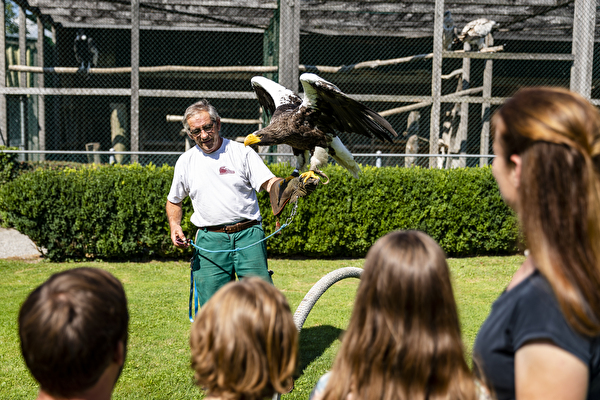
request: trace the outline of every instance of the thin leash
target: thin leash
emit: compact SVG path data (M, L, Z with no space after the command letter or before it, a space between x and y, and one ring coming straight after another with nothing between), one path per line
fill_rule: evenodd
M193 268L194 260L198 252L202 251L210 253L228 253L240 251L247 249L265 241L281 231L286 227L290 225L296 213L298 206L298 202L296 201L291 213L284 224L281 225L278 229L268 236L254 243L244 247L227 250L209 250L196 245L192 239L189 239L188 242L194 249L192 257L190 260L190 283L189 306L189 316L190 322L194 322L193 316L197 315L198 311L198 292L193 279ZM192 316L192 303L194 303L194 313Z

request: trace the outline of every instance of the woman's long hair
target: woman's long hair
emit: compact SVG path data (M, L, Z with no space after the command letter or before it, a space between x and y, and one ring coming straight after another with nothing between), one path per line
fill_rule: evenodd
M457 310L444 253L434 240L422 232L414 231L397 231L388 234L377 241L368 252L351 319L335 362L323 396L324 400L345 400L349 398L365 400L475 399L477 392L473 377L465 361Z
M495 126L500 118L505 128L496 134L496 139L503 150L507 163L512 154L520 155L522 161L520 182L516 210L519 215L523 232L535 264L551 285L565 317L572 327L582 334L593 336L600 334L600 183L599 179L600 153L600 116L597 109L581 96L565 89L541 87L521 90L498 110L493 119Z

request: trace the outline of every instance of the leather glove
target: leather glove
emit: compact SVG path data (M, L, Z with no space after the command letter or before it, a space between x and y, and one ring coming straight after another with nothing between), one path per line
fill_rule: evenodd
M274 216L279 216L288 202L296 202L298 198L306 196L315 190L319 182L319 178L309 178L305 180L297 176L297 174L294 174L286 178L280 178L272 184L270 192L270 202Z

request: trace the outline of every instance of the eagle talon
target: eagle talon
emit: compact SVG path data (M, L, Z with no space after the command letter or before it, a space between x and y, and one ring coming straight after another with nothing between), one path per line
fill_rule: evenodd
M315 172L311 170L303 173L300 176L300 178L304 184L311 178L313 178L317 180L318 181L320 181L320 179Z

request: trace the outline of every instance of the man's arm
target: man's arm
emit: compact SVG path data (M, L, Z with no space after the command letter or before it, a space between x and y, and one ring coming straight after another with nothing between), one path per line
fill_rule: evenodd
M588 366L581 360L574 355L556 346L551 341L531 341L515 352L515 380L516 396L517 400L557 399L582 400L586 398L587 394L589 374Z
M182 204L180 203L173 203L167 200L166 207L166 211L171 233L171 239L174 245L179 248L185 248L189 246L186 238L182 230L181 225L182 215L183 217Z
M273 183L280 179L282 179L277 177L272 177L272 178L266 181L261 185L261 189L266 191L269 193L270 193Z

